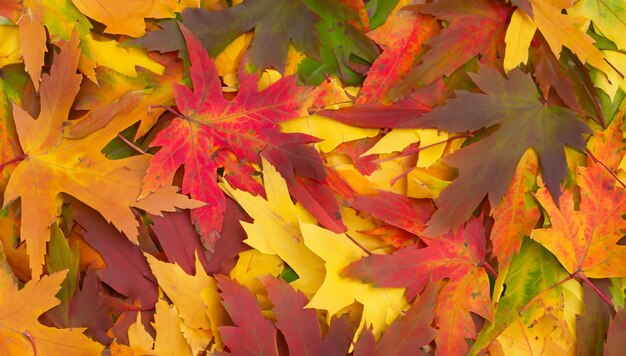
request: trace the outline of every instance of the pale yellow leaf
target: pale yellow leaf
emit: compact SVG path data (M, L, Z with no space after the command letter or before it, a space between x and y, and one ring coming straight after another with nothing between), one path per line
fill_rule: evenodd
M506 47L504 61L504 68L506 72L510 71L522 63L526 64L528 59L528 50L537 27L533 21L528 15L518 8L512 15L506 34L505 39Z

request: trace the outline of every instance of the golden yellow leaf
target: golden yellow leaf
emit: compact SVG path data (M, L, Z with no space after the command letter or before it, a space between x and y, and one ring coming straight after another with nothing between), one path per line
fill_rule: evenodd
M196 271L195 275L188 275L181 267L176 264L159 261L151 255L145 254L151 269L158 280L159 285L171 300L178 311L183 322L187 328L182 327L185 337L192 337L186 341L192 345L192 349L206 347L211 339L210 334L218 338L217 325L223 325L228 318L224 309L219 305L219 297L215 280L206 273L197 256L195 266ZM216 298L218 303L206 304L205 299L210 302ZM203 342L196 343L200 338Z
M3 38L0 42L0 68L10 64L18 63L22 62L20 55L20 44L19 31L17 26L0 26L0 38Z
M137 76L137 72L135 66L139 66L158 74L163 74L164 70L164 66L153 60L147 55L145 51L137 48L124 48L120 47L118 42L113 40L108 40L103 37L93 35L90 33L83 37L91 51L92 59L97 66L103 66L114 70L122 74L133 77Z
M308 294L314 293L322 283L324 276L324 262L305 246L300 230L300 221L315 222L309 213L301 207L293 204L285 181L271 164L263 160L263 174L267 200L226 185L225 189L244 209L254 220L252 223L241 222L248 236L244 242L264 254L276 255L288 264L301 277L291 284Z
M127 1L103 0L71 0L74 4L82 13L91 18L106 25L105 33L124 34L133 37L140 37L144 35L145 31L145 18L170 18L174 17L174 10L177 5L178 1L174 0L131 0Z
M230 277L242 285L249 289L252 293L257 294L263 293L265 289L258 278L269 274L276 277L281 274L284 268L284 263L277 255L263 254L256 250L248 250L240 253L237 263L230 273Z
M337 234L313 224L301 223L301 228L306 246L325 261L326 276L322 285L307 305L306 307L327 310L330 315L334 315L342 309L352 304L356 301L363 305L363 310L357 336L364 327L371 325L373 333L378 337L408 305L404 297L404 288L375 288L370 284L341 276L341 271L351 263L357 261L367 254L343 234Z
M161 299L156 304L155 322L152 324L156 330L156 334L154 346L154 350L157 355L189 355L191 351L180 329L181 319L175 306L170 306L165 300Z
M528 59L528 50L537 27L531 18L522 10L518 8L512 15L505 37L506 49L504 60L504 68L506 72L510 71L522 63L526 64Z
M558 59L563 46L569 48L584 63L588 63L606 74L610 76L614 71L609 64L605 62L600 50L593 45L594 40L580 29L585 20L580 18L560 13L566 4L562 1L554 0L531 0L535 24L548 43L552 51Z

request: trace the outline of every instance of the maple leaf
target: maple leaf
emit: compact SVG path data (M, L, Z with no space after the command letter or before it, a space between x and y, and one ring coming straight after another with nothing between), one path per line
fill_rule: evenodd
M242 222L241 224L246 232L247 238L244 243L265 254L278 256L290 266L300 278L293 282L294 286L308 294L313 294L323 282L324 274L324 265L322 260L305 246L300 229L300 221L313 222L309 213L293 203L289 195L287 184L274 167L263 160L263 169L264 183L267 200L241 190L236 190L226 184L226 190L248 214L255 222Z
M499 275L494 292L495 315L492 322L487 323L478 336L469 354L475 354L485 348L505 330L519 321L523 326L533 326L543 315L553 315L558 318L563 311L563 299L564 287L556 284L568 276L567 272L561 267L556 259L544 248L539 244L526 238L520 248L519 253L514 256L510 263L510 267ZM567 283L577 283L575 280Z
M572 191L566 191L560 197L560 210L545 188L540 188L535 195L550 217L550 228L533 230L531 237L542 244L556 256L567 271L573 274L580 272L590 278L621 277L626 276L626 267L621 262L626 254L626 247L617 244L626 230L626 221L622 216L626 208L626 190L621 186L616 186L614 177L607 170L615 170L624 154L624 145L622 141L622 133L619 127L621 120L617 119L603 132L596 132L590 142L590 150L602 164L596 162L590 157L587 167L577 167L577 181L580 188L580 204L576 210Z
M570 1L559 1L555 0L543 1L531 0L533 11L533 19L539 30L544 36L555 56L559 57L563 46L569 48L584 63L588 63L605 73L609 74L614 72L613 68L605 61L599 49L595 47L593 38L579 29L580 25L580 19L562 13L562 9L571 6Z
M468 218L487 194L491 206L496 207L505 193L519 160L529 148L533 148L537 153L547 187L554 198L560 195L560 180L566 175L566 165L564 153L564 145L580 149L584 148L583 134L589 131L585 123L577 119L576 114L565 107L548 105L542 101L535 84L531 77L517 69L510 72L507 79L493 69L483 66L478 74L470 74L471 78L485 94L458 91L456 98L424 115L415 117L403 124L418 127L433 127L453 132L472 130L499 124L497 130L487 137L447 156L442 160L458 169L459 175L450 186L443 191L438 202L439 209L432 217L424 234L435 236L459 225Z
M505 195L503 202L493 210L494 225L490 236L493 246L493 253L498 259L498 268L500 273L505 273L509 265L511 259L520 249L524 236L530 236L532 230L539 219L540 215L539 209L531 194L538 174L538 167L536 154L532 151L527 151L519 162L509 189Z
M20 48L25 65L25 69L29 74L36 90L39 90L39 80L44 59L44 55L47 50L46 45L46 33L42 23L42 19L41 10L36 8L34 9L28 8L23 14L18 22L20 38L21 48Z
M268 296L274 306L273 308L276 319L276 326L284 336L287 342L290 354L297 355L309 354L314 355L343 355L347 354L353 332L352 326L345 317L333 318L330 323L330 328L323 339L316 310L305 308L309 301L303 293L295 290L283 280L279 280L273 277L267 276L262 278L262 282L267 290Z
M76 35L65 45L52 65L50 75L44 74L41 85L41 109L37 121L19 106L13 106L13 114L24 157L10 177L4 196L5 207L20 197L23 221L30 221L21 226L21 241L28 241L27 246L33 278L41 276L45 244L51 234L49 228L56 217L57 196L61 193L69 194L83 201L98 211L135 242L138 225L130 208L134 206L158 214L165 210L172 210L176 207L196 207L200 204L175 193L175 188L170 186L147 198L137 201L140 192L141 178L148 164L149 156L137 156L115 161L107 160L100 151L120 131L133 124L132 118L123 116L111 117L129 110L135 103L136 98L129 96L100 109L101 119L109 122L106 126L80 139L68 139L63 136L63 128L67 123L68 116L82 77L75 73L79 59L78 42Z
M235 326L221 326L219 329L225 344L228 346L232 354L241 354L278 355L278 350L276 336L277 336L276 329L272 322L264 317L260 307L255 298L245 287L230 279L224 276L215 275L220 290L224 306L228 312Z
M436 335L436 330L431 327L434 315L435 301L438 291L434 284L430 284L418 298L416 298L411 307L403 316L396 319L383 334L377 345L374 336L369 329L363 332L355 345L354 355L358 356L363 355L406 355L418 353L425 355L427 354L420 348L430 343Z
M225 178L237 187L247 189L256 194L262 194L261 185L249 174L235 174L236 180L228 174L233 166L226 159L236 159L244 166L261 163L259 152L285 177L295 198L312 211L321 223L338 231L344 230L333 195L323 190L320 183L325 179L324 166L316 150L308 144L316 140L308 135L281 133L278 122L299 116L302 101L307 89L295 86L295 78L283 78L258 93L256 76L240 71L241 87L237 96L230 102L222 96L221 84L214 65L198 40L186 28L181 27L188 44L192 66L191 73L194 91L180 85L175 86L176 102L184 117L176 118L152 141L151 146L162 146L151 162L144 180L143 196L172 181L176 169L184 163L185 171L182 188L185 194L189 193L194 198L205 202L209 205L193 211L192 216L200 233L207 240L207 246L211 252L219 238L226 201L216 182L218 166L225 168ZM220 155L220 150L231 151L234 155ZM298 180L297 174L308 181Z
M24 285L22 289L18 290L18 284L3 258L0 264L0 278L3 288L0 292L0 322L2 326L0 330L4 342L12 339L19 340L29 340L19 346L18 341L12 346L10 342L2 345L3 350L13 354L24 354L28 353L39 354L100 354L104 347L90 339L82 333L83 329L78 328L72 329L59 329L46 326L39 323L38 319L42 313L59 304L59 300L55 296L68 271L57 272L38 280L32 280ZM15 334L10 337L6 337L9 332Z
M594 25L602 34L615 43L618 49L622 50L626 50L626 40L623 35L626 30L626 6L622 1L616 0L606 0L596 1L585 0L576 2L573 7L568 9L568 14L583 16L593 21Z
M372 255L353 263L343 271L344 275L372 283L378 287L408 287L407 294L408 299L414 298L426 285L431 280L436 281L449 277L449 281L438 296L436 317L440 332L437 337L438 350L444 354L461 354L468 350L465 338L476 338L475 326L470 314L472 312L491 320L489 283L484 265L485 251L485 242L484 229L480 220L476 218L471 220L455 234L450 234L437 239L423 239L428 247L419 249L414 246L402 249L391 255Z
M246 0L241 4L222 11L211 11L203 9L186 9L182 14L183 24L197 37L214 57L225 49L227 45L240 35L254 28L255 35L247 56L250 64L256 68L262 69L272 67L281 72L285 69L288 47L290 43L308 56L319 58L319 33L314 26L321 18L309 8L306 0L273 0L270 4L266 1L252 0ZM271 46L272 50L268 52L267 47Z
M178 4L176 0L157 1L122 3L116 1L88 0L71 0L80 12L101 23L106 24L105 33L123 34L135 37L141 37L145 32L145 25L144 18L169 18L174 17L174 7Z
M358 15L349 7L336 0L319 0L315 1L307 0L307 4L320 15L321 19L317 26L321 43L320 54L321 60L316 60L312 58L306 58L299 64L298 73L306 84L318 85L324 81L329 74L334 74L346 85L356 85L362 81L362 77L368 69L370 63L374 61L379 54L379 50L376 44L350 23L358 20Z
M436 81L444 76L448 77L456 70L475 56L480 55L483 62L490 63L497 62L498 47L503 43L511 7L492 0L455 0L415 6L414 11L435 16L448 22L447 27L436 36L425 42L429 48L421 58L421 62L412 70L389 92L388 97L392 99L403 98L415 88L419 88Z
M434 19L426 15L421 15L415 12L401 9L405 6L405 1L399 3L383 25L368 33L368 37L372 38L384 51L372 65L364 82L356 102L357 104L378 103L382 100L385 105L385 97L390 88L396 85L409 70L416 61L419 53L423 48L424 42L438 32L439 26Z
M377 336L399 315L405 306L404 291L400 288L378 288L368 284L342 276L341 271L351 263L357 261L366 254L362 249L343 234L337 234L312 224L301 223L301 229L305 244L308 248L325 261L326 274L324 281L310 301L307 307L327 310L330 315L334 315L342 309L356 302L363 304L363 310L357 334L371 325L373 333Z
M625 340L623 336L624 329L626 329L626 313L625 309L620 309L616 314L610 324L607 334L607 339L605 344L604 355L611 356L616 356L620 354L626 345Z
M194 353L207 347L212 337L215 337L216 344L221 347L222 343L218 331L218 325L223 325L227 319L226 314L219 302L219 296L217 292L217 285L214 278L206 274L196 254L195 263L195 275L188 274L177 264L160 261L149 254L145 254L151 269L158 281L159 285L172 301L182 320L181 328L187 331L185 337L192 346Z

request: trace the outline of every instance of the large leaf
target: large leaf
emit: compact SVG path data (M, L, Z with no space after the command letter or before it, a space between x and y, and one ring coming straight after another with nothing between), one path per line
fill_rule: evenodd
M551 226L547 228L534 230L531 237L542 244L556 256L567 271L573 274L580 272L590 278L621 277L626 276L626 267L622 262L626 254L626 247L618 244L626 229L626 221L623 217L626 206L626 189L616 184L615 178L606 170L615 170L624 154L624 145L619 127L621 120L617 120L604 132L596 133L590 143L590 150L601 163L594 162L590 157L588 167L577 167L577 180L580 187L580 203L576 209L572 191L565 191L560 200L560 210L545 188L541 188L535 195L548 214Z
M68 117L75 96L78 91L82 76L76 73L79 58L78 41L76 36L64 47L52 65L50 75L44 74L41 85L41 109L37 120L19 106L12 107L20 143L25 155L11 176L4 195L4 207L21 197L22 220L29 223L21 224L21 239L26 242L33 278L41 276L45 244L50 236L50 227L57 215L57 196L61 193L67 193L81 200L97 210L132 240L136 241L138 225L130 208L134 206L158 214L165 210L173 210L176 206L189 208L200 205L178 194L173 186L166 187L150 197L137 201L140 192L142 175L148 164L149 156L137 156L115 161L106 159L100 151L117 133L134 123L136 119L122 115L136 103L137 97L129 96L91 113L106 125L78 139L65 138L63 134L64 126L69 126Z
M456 70L475 56L480 55L483 62L498 63L498 48L502 49L509 15L511 8L499 2L492 0L453 0L415 6L414 11L435 16L442 20L447 21L447 27L426 43L430 49L425 52L421 58L421 62L388 94L390 98L396 100L406 96L413 89L425 86L444 76L448 77Z
M583 134L589 132L586 124L579 120L574 112L561 106L551 106L543 101L531 77L517 69L510 72L506 79L494 69L482 67L479 73L470 75L472 79L484 93L457 92L457 97L429 113L405 123L420 127L434 127L452 132L471 131L496 125L495 131L487 137L444 158L445 162L458 169L458 178L442 193L438 203L439 210L433 215L425 234L438 235L458 226L467 219L487 194L492 207L497 206L508 187L518 163L526 151L531 148L537 153L547 187L552 195L557 199L560 194L560 182L566 175L564 145L584 150Z
M176 85L175 94L177 105L183 116L174 119L166 129L160 132L150 145L162 147L151 161L144 180L143 196L171 182L177 169L184 164L183 192L209 205L192 211L192 218L211 251L220 237L226 199L217 184L217 169L223 166L226 179L235 186L255 194L263 194L262 186L252 175L254 169L251 163L261 164L260 152L275 166L290 186L292 194L311 210L321 223L337 231L344 229L337 212L336 203L327 197L330 193L313 195L296 175L300 177L313 188L320 190L325 174L321 158L309 143L316 142L315 138L300 134L286 134L280 132L279 122L300 116L302 104L306 99L306 88L295 86L295 77L283 78L258 93L256 76L240 71L241 86L238 95L230 102L222 96L221 83L213 62L200 43L188 29L182 28L189 49L192 66L191 76L194 87L193 91L183 85Z

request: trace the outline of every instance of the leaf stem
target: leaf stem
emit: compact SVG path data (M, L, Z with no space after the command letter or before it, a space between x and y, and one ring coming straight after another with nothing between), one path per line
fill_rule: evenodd
M575 274L572 274L550 287L544 290L531 299L526 305L520 309L519 314L520 316L527 310L530 305L538 299L545 293L565 283L574 278Z
M123 136L122 134L118 133L117 137L119 138L129 146L136 151L143 155L147 155L147 153L139 147Z
M452 141L457 139L470 137L474 137L474 133L468 133L464 134L460 134L455 136L450 137L445 140L413 149L407 150L402 152L398 155L391 157L379 159L372 162L379 163L383 163L389 161L395 160L395 159L411 155L419 152L422 150Z
M28 157L27 154L23 154L21 155L16 157L8 161L4 162L0 164L0 170L4 169L7 165L21 161L27 158Z
M148 108L148 113L150 114L152 113L152 109L156 108L160 108L164 109L169 112L180 118L185 119L187 118L181 113L177 110L174 110L172 107L163 105L150 105Z
M583 272L580 271L576 273L576 275L589 285L598 295L598 296L606 302L610 307L614 309L614 305L611 300L606 297L587 277Z
M622 187L626 188L626 184L620 180L620 178L608 167L605 164L595 157L591 151L587 149L586 152L592 159L594 162L599 164L603 167L612 175L614 179L622 185Z
M484 267L487 271L490 274L495 278L499 277L498 276L498 274L495 270L490 264L485 261L481 261L479 265L479 267Z

